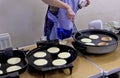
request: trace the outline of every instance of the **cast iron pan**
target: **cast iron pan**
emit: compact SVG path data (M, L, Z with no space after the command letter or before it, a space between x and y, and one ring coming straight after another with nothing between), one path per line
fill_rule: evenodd
M3 74L0 74L0 78L8 78L6 77L11 78L15 78L10 76L14 75L13 76L17 75L17 76L25 71L27 67L27 62L24 52L20 50L13 50L12 48L8 48L4 50L0 50L0 64L1 62L0 70L4 71L3 72ZM21 61L19 63L15 64L11 64L7 63L7 60L10 58L14 58L12 57L17 57L21 59ZM7 68L11 66L15 66L14 65L20 66L22 68L20 69L15 71L9 72L6 71Z
M110 31L97 29L85 29L87 30L82 30L78 32L76 32L73 36L74 41L75 41L73 46L77 49L81 49L80 48L85 51L89 53L97 54L101 54L108 53L113 51L117 48L118 44L118 42L119 40L117 35ZM96 44L94 45L86 45L85 43L81 42L81 39L84 38L89 38L90 35L97 35L100 37L97 39L91 39L92 41L92 43ZM96 45L100 42L103 42L101 39L102 37L106 36L113 38L112 39L112 41L108 41L107 40L108 45L102 46ZM105 42L106 42L105 40L104 43Z
M28 69L31 70L33 69L37 71L47 71L52 70L61 69L66 67L66 65L71 63L76 59L77 55L76 50L75 51L72 47L64 45L58 45L60 44L56 45L53 45L49 46L51 45L47 46L47 44L45 47L45 45L41 47L38 47L34 49L29 52L28 52L27 56L28 62ZM32 62L35 60L39 58L34 57L33 54L39 51L43 51L47 53L47 55L41 59L45 59L49 62L45 65L41 66L37 66ZM70 57L65 59L67 62L65 65L55 66L52 64L52 61L56 59L59 59L58 54L62 52L68 52L72 55ZM54 54L48 52L47 49L51 47L56 47L60 49L60 51L58 53Z
M99 38L97 39L92 39L93 44L94 43L97 44L97 43L102 41L101 38L105 36L108 36L112 38L112 41L109 42L109 45L116 44L118 41L118 37L113 33L109 31L105 30L94 29L91 29L87 30L83 30L75 34L75 38L74 36L75 41L80 42L82 44L84 43L80 41L82 38L89 38L90 35L94 35L94 34L99 36ZM94 45L96 46L98 45Z

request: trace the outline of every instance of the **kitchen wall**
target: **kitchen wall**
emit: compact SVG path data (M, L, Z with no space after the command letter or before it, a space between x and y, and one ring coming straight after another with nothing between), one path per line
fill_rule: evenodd
M120 22L120 13L119 15L120 11L120 10L119 6L120 8L119 2L120 4L120 0L90 0L91 2L91 4L87 7L80 10L78 12L76 16L76 25L78 29L79 30L88 28L88 23L93 20L101 19L103 22L104 23L115 20L119 20Z
M8 33L10 34L13 46L14 47L19 47L28 45L33 44L40 39L41 34L42 36L43 31L44 19L47 8L47 5L45 4L40 0L0 0L0 34L3 33ZM91 5L78 11L75 22L78 29L78 30L85 29L86 29L89 22L93 20L100 19L104 22L115 20L120 20L120 4L119 6L120 0L91 0Z
M44 18L46 10L47 5L44 4L40 1L42 0L0 0L0 34L3 33L9 33L11 37L12 43L14 47L26 46L27 45L32 44L39 40L41 35L42 35L43 26Z

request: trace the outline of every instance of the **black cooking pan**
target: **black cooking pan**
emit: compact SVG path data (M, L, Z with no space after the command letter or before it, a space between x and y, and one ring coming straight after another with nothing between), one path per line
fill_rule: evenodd
M28 65L27 60L25 56L25 53L23 51L19 50L14 50L11 48L6 48L8 49L0 50L0 70L3 71L3 74L0 74L0 78L19 78L19 74L23 73L26 69L27 67L27 63ZM13 58L15 57L22 59L21 60L21 61L15 64L9 64L7 61L8 59ZM19 66L22 68L14 71L8 72L7 73L7 68L11 66Z
M112 32L111 31L96 29L85 29L87 30L82 30L78 32L74 33L73 37L74 41L73 45L77 50L82 51L87 53L98 54L103 54L113 52L118 46L118 36ZM88 45L81 41L82 38L89 38L90 35L97 35L100 37L97 39L91 39L92 41L92 43L96 44L94 45ZM110 41L103 41L109 44L101 46L97 45L99 42L104 42L100 39L103 37L106 36L112 38L112 40Z
M34 49L29 52L28 52L27 56L28 62L28 70L31 71L32 69L32 73L34 71L44 71L55 70L64 68L68 67L66 65L70 64L76 59L77 55L76 50L75 51L72 47L64 45L58 45L60 44L56 45L50 45L52 46L48 45L49 46L46 45L45 47L45 45L41 47L38 47ZM58 56L59 52L60 54L62 52L68 52L72 55L68 58L66 58L64 59L68 62L66 64L58 66L54 66L52 63L52 61L56 59L60 59ZM38 58L34 57L34 55L33 57L34 53L38 52L38 51L42 52L40 51L46 52L47 55L44 57L40 58L39 59L44 59L45 59L49 62L45 65L41 66L36 66L33 62ZM48 52L47 49L51 47L56 47L60 49L61 50L57 53L53 54Z

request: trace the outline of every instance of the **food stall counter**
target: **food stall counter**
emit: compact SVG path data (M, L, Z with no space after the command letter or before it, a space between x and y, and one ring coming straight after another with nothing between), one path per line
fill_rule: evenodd
M52 71L45 73L45 78L62 78L60 77L65 78L97 78L103 76L103 72L95 66L92 64L86 59L82 56L78 55L80 56L77 56L77 57L73 63L73 67L74 66L72 70L72 74L68 74L62 71L66 70L67 69L59 70ZM29 73L26 69L26 73L25 71L24 73L20 75L20 78L43 78L41 72L37 73L38 74L34 73ZM35 44L33 45L31 45L23 47L22 48L26 49L31 50L37 47Z

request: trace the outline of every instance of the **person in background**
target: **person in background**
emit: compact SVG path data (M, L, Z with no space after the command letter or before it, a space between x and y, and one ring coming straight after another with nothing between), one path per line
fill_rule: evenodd
M48 8L45 19L44 30L44 36L48 37L47 38L47 40L51 40L58 39L62 40L67 38L71 37L71 36L74 31L73 32L74 25L75 15L79 9L83 8L82 7L80 3L80 0L41 0L45 3L49 5ZM90 3L90 1L88 0L84 0L86 1L85 6L86 8Z

